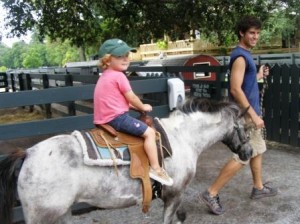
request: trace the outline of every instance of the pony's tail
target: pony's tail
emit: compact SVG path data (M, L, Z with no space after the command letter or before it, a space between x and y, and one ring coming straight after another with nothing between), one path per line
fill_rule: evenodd
M14 205L14 199L15 201L17 183L18 173L18 169L20 169L26 155L26 152L22 150L18 150L8 156L0 162L0 219L2 224L8 224L12 223L12 209Z

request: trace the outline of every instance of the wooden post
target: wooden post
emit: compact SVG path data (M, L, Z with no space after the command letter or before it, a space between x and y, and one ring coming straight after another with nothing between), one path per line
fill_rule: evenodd
M76 115L76 110L74 101L70 101L69 103L68 101L68 111L69 115L74 116ZM65 77L65 85L68 86L73 86L73 82L72 75L68 74L66 74Z
M43 87L44 89L48 89L49 87L49 79L47 74L43 74L42 77ZM52 117L51 106L51 104L45 104L44 107L45 105L45 110L46 118L48 118L48 119Z

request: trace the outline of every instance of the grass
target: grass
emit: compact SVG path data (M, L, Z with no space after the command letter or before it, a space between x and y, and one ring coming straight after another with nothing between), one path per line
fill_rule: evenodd
M11 108L7 109L0 109L0 125L3 124L9 124L23 122L36 120L40 120L44 119L44 117L40 111L35 110L32 112L31 113L28 109L18 108Z

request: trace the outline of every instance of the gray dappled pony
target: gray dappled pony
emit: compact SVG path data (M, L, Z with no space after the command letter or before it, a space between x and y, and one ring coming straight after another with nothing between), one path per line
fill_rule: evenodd
M140 204L142 199L140 181L136 179L131 179L129 175L129 166L118 166L119 173L118 177L113 167L87 166L83 164L82 148L86 146L82 136L77 130L71 134L55 136L39 143L24 151L19 151L9 156L0 163L0 218L2 224L11 223L12 209L15 194L17 189L27 224L39 224L70 223L71 207L74 203L83 202L102 208L121 208ZM252 155L252 149L249 144L243 125L244 119L240 117L241 112L235 103L221 102L193 98L188 100L178 109L171 113L169 117L160 120L168 136L173 152L172 156L164 160L165 168L170 176L174 179L174 185L169 187L163 186L164 216L163 223L167 224L184 221L186 216L180 205L184 191L195 175L198 158L202 151L217 142L222 141L233 151L239 154L241 159L246 160ZM21 165L19 176L17 171Z

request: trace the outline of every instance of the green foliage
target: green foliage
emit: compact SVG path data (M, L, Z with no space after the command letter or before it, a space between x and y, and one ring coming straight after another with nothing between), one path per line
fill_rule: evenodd
M78 48L71 45L69 41L63 41L65 42L57 41L52 42L48 37L44 42L40 42L39 39L33 38L29 45L22 41L15 43L11 48L7 47L2 44L0 46L0 66L4 66L8 68L35 68L43 66L63 66L67 62L76 61L80 61L78 50Z
M227 55L227 48L222 47L220 48L219 49L219 54L222 55Z
M22 64L24 67L25 68L37 68L43 66L45 62L45 56L46 52L44 46L41 44L33 44L29 46L27 51L26 54L22 55L24 56L23 59Z
M19 41L21 42L14 43L11 49L12 50L9 50L5 58L6 63L7 67L12 68L22 68L23 66L23 57L25 56L28 49L28 45L23 41Z
M78 50L77 50L73 48L69 48L67 52L66 52L62 61L63 66L64 65L68 62L70 62L79 61L79 57Z
M0 44L0 66L4 66L6 63L6 59L9 48L2 44Z
M57 0L53 1L41 0L26 0L22 1L14 0L7 1L5 0L1 0L4 6L8 11L9 13L6 19L8 27L11 28L10 33L15 36L18 36L25 33L29 30L37 29L41 37L49 36L53 40L59 38L63 41L70 40L73 45L80 46L93 43L96 41L100 31L99 26L100 21L99 16L93 9L93 5L94 3L89 0L78 1L76 0Z
M0 66L0 72L6 72L7 68L4 66Z
M164 50L168 49L168 42L165 40L158 40L156 43L159 49Z
M236 23L241 17L247 14L255 15L268 25L266 31L262 32L262 40L266 43L270 42L273 36L282 33L288 37L295 33L297 22L299 18L300 0L257 0L253 1L243 0L208 0L204 1L196 0L190 1L174 0L170 1L130 0L58 0L0 0L9 13L6 19L6 30L13 36L19 36L30 30L36 31L35 43L48 36L52 43L67 43L86 52L90 55L97 53L100 43L109 38L119 38L124 40L132 46L137 46L141 44L159 40L166 34L173 40L184 39L185 35L192 30L197 30L201 31L201 36L220 46L230 46L236 43L236 37L233 31ZM71 53L66 54L67 50L59 47L55 48L57 52L47 47L48 54L43 59L43 65L62 65L65 61L77 58ZM19 57L23 56L21 51L19 56L13 55L13 61L11 57L4 58L0 55L0 64L4 61L15 67L22 66L22 61ZM26 67L30 64L28 59L26 63Z
M72 47L69 40L63 42L59 41L53 41L53 42L48 38L45 45L47 52L46 58L47 60L48 66L64 66L65 62L80 61L79 55L77 47Z

